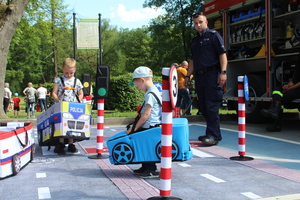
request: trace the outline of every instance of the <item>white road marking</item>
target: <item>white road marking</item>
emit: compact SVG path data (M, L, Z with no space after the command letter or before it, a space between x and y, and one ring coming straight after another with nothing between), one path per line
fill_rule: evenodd
M240 193L243 195L251 199L256 199L263 198L251 192L243 192L245 193Z
M39 199L50 199L51 197L50 191L49 187L42 187L38 188L38 195Z
M184 163L179 163L177 164L183 167L191 167L191 165Z
M118 131L115 129L109 129L112 131Z
M46 177L46 173L36 173L36 178L45 178Z
M225 182L225 181L216 177L209 174L199 174L202 176L217 183L220 183Z
M215 157L215 156L204 152L194 148L192 148L193 155L203 158L208 157Z

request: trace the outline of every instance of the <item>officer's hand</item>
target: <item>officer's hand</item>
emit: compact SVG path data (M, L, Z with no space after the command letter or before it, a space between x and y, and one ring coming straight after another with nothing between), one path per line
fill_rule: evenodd
M220 73L219 77L218 78L219 87L223 87L225 84L227 79L227 75L223 73Z

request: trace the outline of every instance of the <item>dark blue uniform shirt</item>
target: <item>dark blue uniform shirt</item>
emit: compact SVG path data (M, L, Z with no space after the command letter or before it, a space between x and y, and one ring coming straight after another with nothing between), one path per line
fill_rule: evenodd
M217 31L207 28L203 33L201 37L199 34L193 38L190 46L191 50L191 60L193 60L194 66L194 71L202 70L206 68L215 66L219 65L219 55L226 52L224 45L223 39Z

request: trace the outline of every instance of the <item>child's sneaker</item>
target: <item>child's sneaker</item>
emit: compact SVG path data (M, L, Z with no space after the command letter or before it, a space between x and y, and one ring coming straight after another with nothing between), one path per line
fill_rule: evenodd
M143 172L138 174L139 177L142 178L158 178L159 176L159 172L146 170L146 171Z
M142 173L146 171L143 167L138 168L140 169L133 170L133 173L138 175L138 174Z
M58 142L56 146L55 147L54 152L57 153L63 153L64 152L65 144L61 142Z
M71 142L68 146L68 151L71 152L75 153L79 151L78 150L74 144L72 143Z

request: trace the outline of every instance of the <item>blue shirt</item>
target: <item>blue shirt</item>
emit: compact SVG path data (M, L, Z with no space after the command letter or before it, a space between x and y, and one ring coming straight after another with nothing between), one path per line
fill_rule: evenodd
M193 38L190 46L191 52L191 60L193 60L194 67L194 71L202 70L206 68L219 65L219 56L227 51L225 49L223 40L219 33L214 30L210 30L208 27L203 33L201 37L199 34Z
M160 124L161 122L162 108L158 102L157 101L153 94L149 93L151 92L155 93L158 98L160 101L161 104L162 102L162 98L160 93L155 85L151 86L146 92L144 96L144 105L141 111L142 115L144 113L146 105L149 104L151 107L151 113L149 117L146 121L142 126L142 128L148 128L157 124Z

